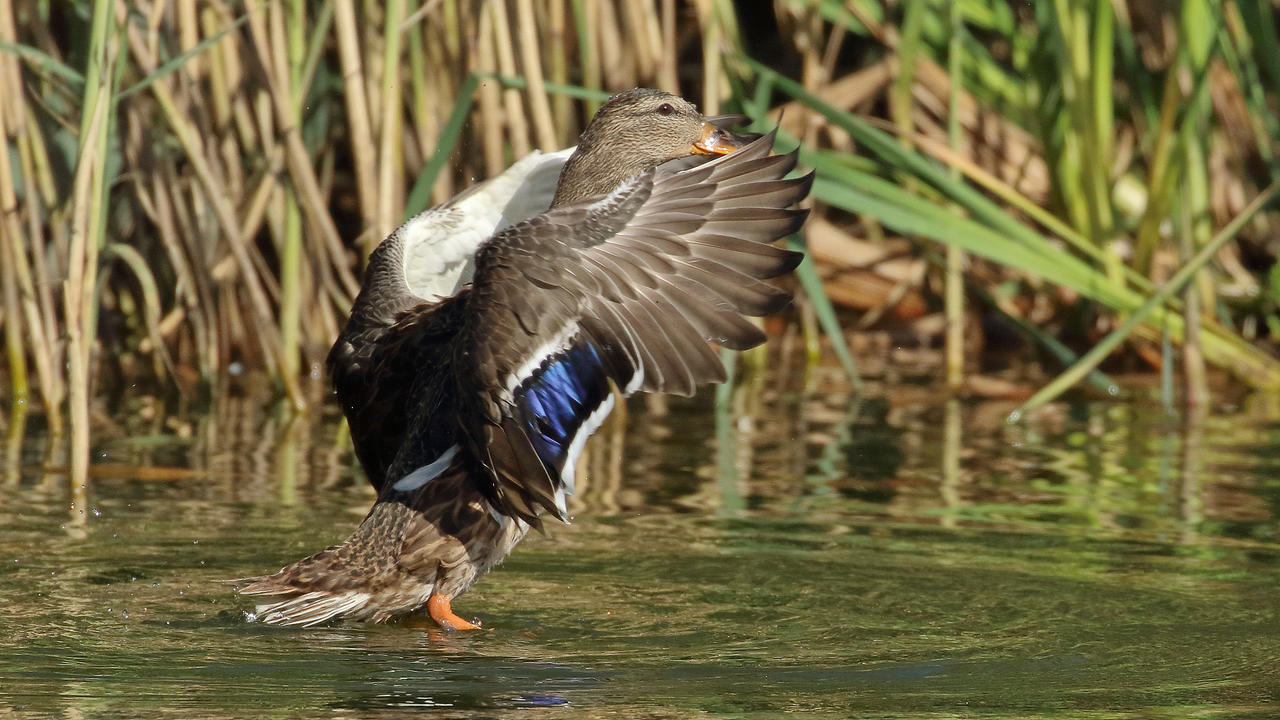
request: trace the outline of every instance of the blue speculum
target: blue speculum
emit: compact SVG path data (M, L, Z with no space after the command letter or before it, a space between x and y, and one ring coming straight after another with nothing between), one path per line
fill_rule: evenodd
M517 404L525 409L526 428L530 430L536 452L548 468L563 469L573 436L591 414L609 396L609 389L599 355L590 343L576 343L548 360L526 380L521 391L517 393Z

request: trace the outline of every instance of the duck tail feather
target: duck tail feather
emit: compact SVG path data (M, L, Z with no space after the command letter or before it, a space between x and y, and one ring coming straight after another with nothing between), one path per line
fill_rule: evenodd
M342 546L335 546L298 561L271 575L239 579L238 583L247 583L237 588L237 595L263 599L248 616L249 620L268 624L298 626L309 626L335 619L380 619L389 599L399 609L399 599L374 595L369 584L374 574L349 557ZM375 582L373 588L382 586ZM417 602L425 603L425 597Z
M308 627L341 617L352 618L362 617L371 597L370 593L351 590L337 592L321 590L313 590L272 602L258 604L253 612L248 613L249 620L274 625ZM267 594L263 593L247 593L242 590L240 594Z

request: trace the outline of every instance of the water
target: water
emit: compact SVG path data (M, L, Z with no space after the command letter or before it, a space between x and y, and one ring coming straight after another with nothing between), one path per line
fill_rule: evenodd
M99 462L114 463L73 506L63 478L37 470L47 443L33 417L19 445L11 418L0 494L0 717L532 717L773 718L785 713L834 718L1266 718L1280 715L1280 410L1255 397L1196 421L1166 417L1156 403L1058 405L1014 427L1003 422L1011 404L947 402L904 390L860 400L820 377L807 393L777 388L768 380L723 396L734 412L716 416L712 391L661 410L638 400L593 443L574 524L526 540L503 566L454 603L459 615L482 617L488 632L447 635L415 619L389 625L341 624L297 631L245 623L241 604L220 580L268 571L341 538L357 523L371 500L329 415L295 423L251 400L223 398L214 408L167 418L154 404L122 406L94 449Z

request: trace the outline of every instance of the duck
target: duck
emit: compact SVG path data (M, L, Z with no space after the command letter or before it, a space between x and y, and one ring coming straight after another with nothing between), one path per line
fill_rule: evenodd
M797 166L797 153L772 154L776 130L759 136L734 133L678 95L639 87L613 96L599 107L573 149L529 154L503 173L406 222L371 253L361 290L327 360L358 459L378 498L349 538L268 575L239 579L238 593L257 602L250 619L276 625L309 626L334 620L383 621L424 611L434 623L449 631L478 630L482 624L456 615L451 603L510 553L525 535L550 519L569 523L566 495L574 494L577 458L618 400L642 391L690 396L699 385L726 380L715 346L744 351L766 341L763 332L746 318L775 314L791 302L791 293L767 280L789 274L804 255L776 246L776 241L800 230L809 211L795 206L808 195L814 174L788 177Z

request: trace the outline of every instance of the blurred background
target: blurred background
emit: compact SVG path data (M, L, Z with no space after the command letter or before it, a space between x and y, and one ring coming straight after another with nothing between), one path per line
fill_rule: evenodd
M597 2L566 0L356 2L352 0L65 2L0 0L0 124L7 163L0 163L0 318L5 338L4 395L46 409L51 430L61 434L66 410L83 448L93 401L137 387L182 401L244 386L285 397L296 409L319 402L326 387L321 361L347 312L369 250L409 215L447 198L532 150L567 147L609 92L648 85L684 94L708 113L744 112L760 129L781 121L783 149L801 142L803 163L818 170L812 219L796 244L808 249L796 311L770 327L796 333L812 359L832 352L855 385L862 365L884 365L905 348L937 384L971 394L1046 399L1080 379L1103 394L1123 389L1102 371L1163 373L1166 397L1202 402L1215 373L1235 387L1280 388L1280 279L1271 184L1275 166L1280 45L1272 2L1069 0L1029 3L998 0ZM1104 353L1074 365L1075 377L1048 381L1105 338Z

